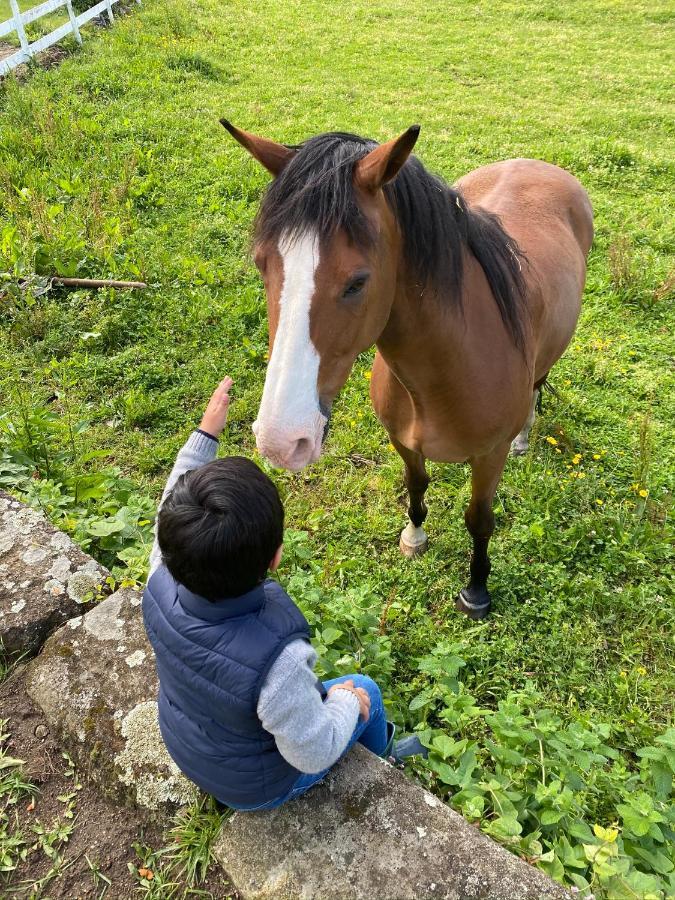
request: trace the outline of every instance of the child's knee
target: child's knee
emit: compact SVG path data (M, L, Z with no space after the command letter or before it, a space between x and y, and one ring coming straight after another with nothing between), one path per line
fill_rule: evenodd
M371 697L376 696L381 696L381 692L379 687L373 679L366 675L357 674L353 676L355 687L360 687L365 689Z

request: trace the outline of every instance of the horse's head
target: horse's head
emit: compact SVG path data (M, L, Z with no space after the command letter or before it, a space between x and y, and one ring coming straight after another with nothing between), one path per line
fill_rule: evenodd
M261 405L254 427L259 451L275 465L297 471L319 458L334 398L347 379L357 355L374 344L387 323L395 293L400 241L393 214L381 188L395 177L414 146L420 128L414 126L395 140L379 145L353 135L331 134L315 137L299 147L287 147L242 131L222 120L229 133L274 176L260 207L254 244L254 259L265 284L269 323L270 357Z

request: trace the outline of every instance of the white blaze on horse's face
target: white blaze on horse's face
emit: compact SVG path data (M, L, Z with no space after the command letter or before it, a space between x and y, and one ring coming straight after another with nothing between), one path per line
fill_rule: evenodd
M327 419L321 412L318 389L320 357L310 338L310 309L315 290L315 275L319 262L319 241L315 234L310 233L294 239L284 235L278 244L283 266L283 282L279 300L279 318L258 416L253 426L258 450L274 465L296 472L319 458Z

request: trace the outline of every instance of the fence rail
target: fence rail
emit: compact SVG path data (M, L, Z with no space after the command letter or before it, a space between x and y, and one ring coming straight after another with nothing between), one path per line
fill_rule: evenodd
M10 0L10 7L12 11L12 18L0 23L0 39L13 31L17 31L20 47L15 52L0 61L0 78L17 66L28 61L38 53L59 42L69 34L73 34L78 43L83 43L79 28L95 17L105 13L112 24L114 18L112 6L122 0L101 0L81 14L75 15L72 5L72 0L47 0L23 12L19 11L18 0ZM68 21L33 42L28 41L25 26L48 14L65 7L68 14ZM140 4L141 0L135 0Z

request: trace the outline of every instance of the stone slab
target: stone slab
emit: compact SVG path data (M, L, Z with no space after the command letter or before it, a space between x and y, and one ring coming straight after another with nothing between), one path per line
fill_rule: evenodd
M358 745L320 784L303 797L273 811L257 813L237 813L224 823L214 853L243 900L422 900L469 900L539 900L570 897L560 885L489 839L426 790Z
M16 500L0 490L0 653L9 658L21 655L28 657L35 655L51 632L69 619L83 612L83 608L88 606L87 598L96 593L110 573L75 545L66 534L54 528L40 512Z
M141 615L141 593L131 589L121 589L84 614L71 620L52 635L37 658L29 664L26 676L26 692L39 706L80 769L112 800L135 805L154 818L162 818L197 796L197 789L183 776L170 758L161 739L157 718L157 679L153 653L146 636Z

